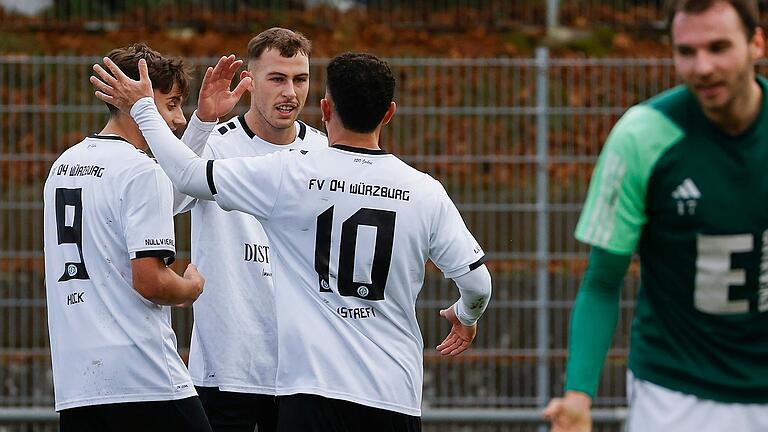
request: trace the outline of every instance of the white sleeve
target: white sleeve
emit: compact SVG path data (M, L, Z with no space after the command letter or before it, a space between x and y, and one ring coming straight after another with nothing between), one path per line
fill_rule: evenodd
M433 206L434 212L431 223L429 253L430 258L447 278L455 278L471 271L481 266L485 260L484 252L466 226L458 210L441 184L434 179L433 195L437 201Z
M217 121L207 122L200 120L195 111L192 115L181 139L196 155L206 158L206 153L211 153L204 151L208 148L206 145L212 131L218 123ZM174 213L177 214L186 212L192 209L196 203L196 199L180 192L175 186L174 189Z
M200 158L174 135L158 112L153 99L149 97L145 97L136 102L129 112L136 122L160 165L172 182L181 193L200 199L213 200L210 176L212 161L206 161Z
M468 326L474 325L486 309L491 296L492 284L490 273L485 265L481 266L463 275L453 278L460 292L460 298L455 304L455 312L459 320L463 325Z
M192 115L181 139L197 156L202 156L208 140L212 131L218 123L217 121L207 122L200 120L195 111Z
M175 257L175 243L172 205L173 201L172 188L170 181L158 166L153 166L142 169L127 182L121 193L121 210L122 224L130 258L157 257L164 259L167 265L172 263Z
M220 207L226 210L239 210L261 219L269 218L278 199L286 160L293 152L281 151L262 156L212 160L212 182L211 186L216 200Z

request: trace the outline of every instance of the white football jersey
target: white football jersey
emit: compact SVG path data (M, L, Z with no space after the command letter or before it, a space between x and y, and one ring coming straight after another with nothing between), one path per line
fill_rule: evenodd
M44 187L44 235L47 303L53 370L56 410L99 404L180 399L196 395L189 373L177 352L176 337L170 325L170 308L157 305L145 299L133 288L131 258L160 257L171 263L175 255L171 183L156 163L145 154L123 139L115 136L91 136L67 150L54 162Z
M214 201L192 201L192 259L206 279L206 289L194 304L194 321L188 369L196 386L219 387L222 391L268 394L275 394L275 382L277 363L277 333L271 263L272 255L267 237L259 221L247 213L223 211ZM218 159L245 156L260 156L287 149L327 148L327 139L325 135L301 122L296 122L297 138L291 145L277 145L266 142L255 135L241 116L216 126L203 151L203 158Z
M416 299L424 281L426 260L431 259L448 278L460 276L481 265L485 256L439 181L414 169L389 153L338 146L320 150L281 152L262 157L208 161L209 185L222 208L242 210L259 217L271 242L270 257L273 271L279 336L277 395L310 393L411 415L420 415L423 374L423 343L415 312Z

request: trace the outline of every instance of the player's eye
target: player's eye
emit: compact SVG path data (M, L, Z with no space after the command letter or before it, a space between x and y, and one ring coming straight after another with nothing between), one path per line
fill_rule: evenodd
M731 46L730 42L728 41L720 41L713 43L710 47L710 51L714 53L721 53L727 51Z
M274 77L270 79L272 80L270 81L277 82L282 82L284 81L283 77Z
M686 46L678 46L676 50L677 50L677 53L681 56L689 57L695 55L695 51L693 48Z

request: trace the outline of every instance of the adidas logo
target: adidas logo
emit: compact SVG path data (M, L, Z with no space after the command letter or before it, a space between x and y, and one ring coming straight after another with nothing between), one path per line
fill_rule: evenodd
M697 205L697 200L701 198L701 193L695 184L690 178L686 178L671 194L672 198L677 199L677 211L680 216L687 214L691 215L695 214L695 210Z
M672 193L672 197L676 199L698 199L701 197L701 193L694 183L690 178L686 178Z

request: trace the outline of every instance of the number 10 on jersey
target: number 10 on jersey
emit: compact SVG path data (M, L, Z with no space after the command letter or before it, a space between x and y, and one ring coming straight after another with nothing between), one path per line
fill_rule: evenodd
M333 292L330 283L330 255L332 247L339 252L337 279L338 295L355 297L375 301L385 300L385 289L392 257L396 215L394 211L366 208L361 208L341 224L341 234L339 244L332 244L334 206L331 206L317 217L315 251L315 269L319 278L320 292ZM376 231L373 258L370 270L370 279L363 281L355 280L356 254L371 251L359 251L357 240L360 226L374 227Z

